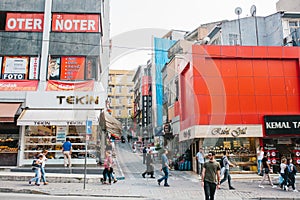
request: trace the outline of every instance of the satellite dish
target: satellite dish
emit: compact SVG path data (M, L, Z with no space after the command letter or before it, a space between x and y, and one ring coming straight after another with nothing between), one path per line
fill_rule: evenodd
M238 6L235 10L235 14L240 15L242 13L242 9L239 7Z
M252 5L250 9L250 12L252 17L256 16L256 6L254 5Z

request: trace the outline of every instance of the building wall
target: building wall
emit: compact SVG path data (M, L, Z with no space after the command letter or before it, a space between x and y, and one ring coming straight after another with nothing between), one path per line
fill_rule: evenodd
M266 47L206 46L194 45L193 50L194 57L193 60L194 66L187 66L182 73L181 84L185 89L181 91L181 100L182 118L181 130L194 125L239 124L262 124L262 118L264 115L279 114L298 114L300 110L299 96L300 98L299 77L299 48L293 47ZM194 107L190 105L194 99ZM188 84L193 87L187 87Z
M248 46L257 45L256 32L256 26L258 34L257 34L259 46L282 46L282 40L283 38L282 33L281 14L279 13L265 17L256 17L256 22L254 17L240 18L241 37L243 46ZM230 34L234 34L237 35L238 43L237 41L238 46L240 43L239 24L239 20L234 20L230 21L226 21L221 24L222 32L222 45L234 45L230 43Z
M108 96L111 100L110 107L112 111L112 116L116 118L128 118L129 116L128 110L130 109L131 111L130 115L134 114L133 113L133 84L132 80L134 72L135 71L129 70L109 70L109 87L111 88L111 92L108 92ZM121 91L119 91L118 87L122 87ZM121 102L117 99L122 99ZM119 114L118 110L119 111L120 109L121 113ZM128 99L130 99L130 102L128 102Z
M300 12L300 2L297 0L280 0L276 3L276 7L277 11L283 11L296 12Z

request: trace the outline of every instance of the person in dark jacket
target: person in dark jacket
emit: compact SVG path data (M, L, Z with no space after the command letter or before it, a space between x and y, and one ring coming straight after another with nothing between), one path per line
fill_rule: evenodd
M154 168L152 154L152 150L149 150L149 151L146 156L146 170L143 174L142 172L142 175L144 179L146 174L148 175L151 175L150 179L151 178L155 178L154 175Z

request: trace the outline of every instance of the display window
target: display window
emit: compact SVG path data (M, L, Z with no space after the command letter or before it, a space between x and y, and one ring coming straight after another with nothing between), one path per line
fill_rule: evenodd
M232 169L234 171L242 171L240 170L249 171L256 171L256 147L258 142L256 138L218 138L214 139L210 138L208 139L204 139L203 141L203 145L204 153L207 154L211 150L215 151L216 153L216 159L219 160L223 156L223 152L226 150L229 154L229 158L232 162L238 166Z
M88 139L86 142L86 133L85 126L26 126L25 136L24 153L24 159L31 159L43 150L48 150L48 159L63 159L62 148L62 144L65 142L66 138L69 138L72 145L72 158L76 158L80 159L85 158L85 146L87 141L88 157L96 159L97 155L97 142L98 138L97 130L97 126L92 126L92 134L88 135Z
M8 80L37 80L39 76L39 57L18 56L3 56L5 57L0 57L0 67L1 79Z
M17 160L19 141L19 128L13 123L7 123L1 124L0 122L0 166L16 166L17 164Z
M56 56L50 57L49 55L48 72L48 80L61 80L66 81L87 80L96 79L96 74L97 70L98 62L96 57L91 57L69 56L64 56L60 57Z

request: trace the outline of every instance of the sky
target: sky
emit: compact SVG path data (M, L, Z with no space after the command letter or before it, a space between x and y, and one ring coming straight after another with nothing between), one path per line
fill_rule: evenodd
M202 24L223 20L232 20L238 17L235 13L235 8L239 7L242 9L241 18L251 16L250 9L252 5L256 5L257 16L266 16L276 12L276 3L279 0L110 0L110 27L112 43L112 55L110 69L134 69L141 65L145 65L152 55L153 37L161 37L171 29L187 31L192 31Z

